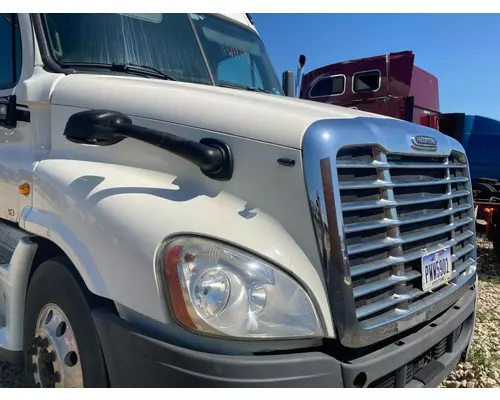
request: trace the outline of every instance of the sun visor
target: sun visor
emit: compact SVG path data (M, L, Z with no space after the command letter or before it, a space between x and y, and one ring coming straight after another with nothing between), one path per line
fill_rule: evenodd
M161 13L119 13L119 15L121 15L145 21L155 23L160 23L162 22L163 14Z
M257 43L230 36L214 30L205 26L202 26L201 29L206 39L208 40L230 48L240 49L254 56L261 56L261 50L259 44Z

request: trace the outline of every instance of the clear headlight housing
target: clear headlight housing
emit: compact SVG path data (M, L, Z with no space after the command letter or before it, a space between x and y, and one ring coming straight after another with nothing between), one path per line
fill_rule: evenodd
M312 337L322 336L323 332L314 306L309 296L298 282L277 268L264 261L231 246L207 239L192 237L183 237L170 242L164 249L161 255L161 265L172 310L179 323L191 329L213 335L241 338L256 338L264 339Z

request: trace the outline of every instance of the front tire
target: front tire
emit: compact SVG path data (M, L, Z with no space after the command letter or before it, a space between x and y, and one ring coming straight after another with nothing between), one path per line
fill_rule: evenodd
M32 387L108 387L106 369L97 332L94 326L88 299L72 272L72 265L66 257L58 257L42 262L33 275L28 288L26 300L24 327L24 361L28 385Z

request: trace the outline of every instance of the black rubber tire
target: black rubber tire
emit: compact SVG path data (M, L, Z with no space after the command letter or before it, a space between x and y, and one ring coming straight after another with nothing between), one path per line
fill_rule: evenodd
M475 191L479 191L485 193L497 193L497 191L494 186L491 185L487 183L481 182L474 184L473 189Z
M488 238L492 243L493 245L493 250L497 259L497 262L500 262L500 225L495 220L490 228L491 230L490 234Z
M67 317L72 328L77 342L83 376L83 387L100 388L108 386L107 373L98 335L91 316L91 310L88 299L71 270L72 264L66 257L56 257L43 262L34 273L29 285L26 298L24 325L24 360L27 383L32 388L35 384L33 375L27 368L31 361L31 357L27 354L34 336L36 323L39 313L46 304L53 303L60 307Z
M493 249L497 259L497 262L500 262L500 238L497 237L493 242Z

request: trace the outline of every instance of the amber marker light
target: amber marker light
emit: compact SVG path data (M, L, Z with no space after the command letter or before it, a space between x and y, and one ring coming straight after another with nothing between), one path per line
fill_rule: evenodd
M177 246L170 249L165 256L164 262L166 279L169 290L169 294L172 302L172 308L175 315L179 322L188 327L193 329L197 329L196 325L193 321L186 306L186 303L184 299L184 295L178 273L178 267L181 262L180 255L184 247L180 246Z
M18 190L20 194L26 197L29 196L30 192L30 187L29 183L24 183L18 187Z

